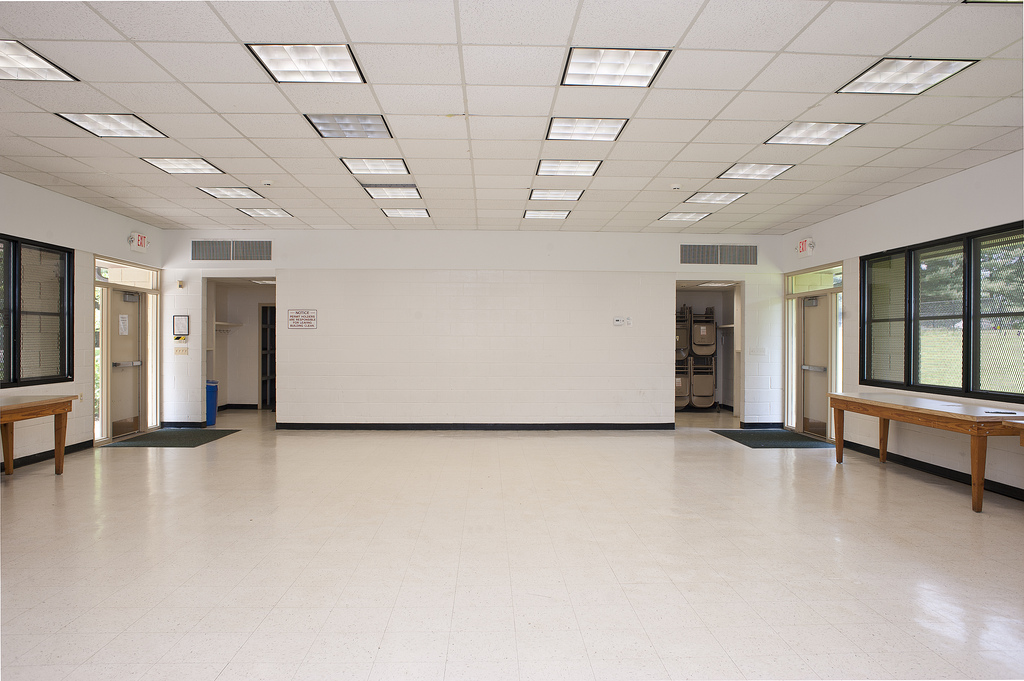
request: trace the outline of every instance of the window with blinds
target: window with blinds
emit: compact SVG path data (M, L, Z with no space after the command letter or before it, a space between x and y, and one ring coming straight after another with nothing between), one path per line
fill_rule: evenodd
M67 249L0 235L0 288L0 313L4 321L0 333L0 384L9 387L71 380L73 372L73 343L70 337L73 329L72 290L73 252Z
M862 257L861 384L873 385L1018 402L1024 402L1024 228L1020 222L989 230Z

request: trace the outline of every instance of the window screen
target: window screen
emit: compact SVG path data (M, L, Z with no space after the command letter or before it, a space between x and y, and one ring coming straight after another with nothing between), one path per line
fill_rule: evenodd
M964 299L964 248L962 242L914 252L915 293L914 298L914 337L915 347L914 384L947 387L961 387L963 380Z
M905 257L901 254L877 258L868 262L865 271L868 307L868 315L866 335L867 356L867 374L870 379L881 381L904 381L905 335L906 326L905 313Z
M6 387L64 381L72 378L72 284L73 256L71 250L4 236L0 240L0 316L3 322L0 326L0 384Z
M977 332L979 340L975 362L977 366L975 389L999 393L1024 394L1024 230L975 239L975 249L978 254L979 266L977 274L978 307Z

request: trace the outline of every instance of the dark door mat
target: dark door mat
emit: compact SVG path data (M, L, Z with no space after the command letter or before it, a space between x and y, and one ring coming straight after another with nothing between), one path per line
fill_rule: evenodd
M713 432L726 437L746 446L752 448L834 448L833 444L782 429L743 429L741 430L711 430Z
M218 430L190 428L182 428L178 429L162 429L124 440L104 445L104 447L156 447L179 448L192 448L200 446L237 432L239 430L224 429Z

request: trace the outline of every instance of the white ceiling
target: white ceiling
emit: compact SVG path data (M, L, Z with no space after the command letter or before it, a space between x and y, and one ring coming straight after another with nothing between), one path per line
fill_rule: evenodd
M930 0L341 0L326 2L0 2L0 38L18 40L78 78L80 82L0 81L0 172L166 229L448 229L783 234L1022 149L1022 5ZM348 43L367 84L276 84L253 57L245 43ZM669 48L673 51L650 88L568 87L558 85L571 47ZM882 56L981 60L920 96L834 93ZM168 139L100 139L55 115L59 113L134 113L167 135ZM383 114L394 139L321 139L303 114ZM545 141L551 116L629 118L617 142ZM763 142L794 120L866 124L829 147L767 145ZM404 157L410 176L352 176L338 157ZM169 175L140 157L204 157L228 175ZM539 159L603 160L596 177L537 177ZM770 181L715 179L736 161L796 165ZM359 182L417 184L423 200L372 200ZM197 186L251 186L266 200L217 200L198 190ZM530 188L585 189L577 202L529 201ZM731 205L681 204L696 191L748 193ZM380 208L426 207L431 218L388 219ZM522 219L525 209L572 210L566 220ZM293 218L249 218L239 208L280 207ZM700 222L658 221L668 211L712 212Z

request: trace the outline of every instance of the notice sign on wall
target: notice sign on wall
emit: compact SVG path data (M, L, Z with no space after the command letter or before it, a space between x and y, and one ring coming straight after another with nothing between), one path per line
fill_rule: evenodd
M288 309L288 329L317 329L317 309Z

